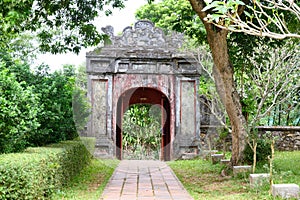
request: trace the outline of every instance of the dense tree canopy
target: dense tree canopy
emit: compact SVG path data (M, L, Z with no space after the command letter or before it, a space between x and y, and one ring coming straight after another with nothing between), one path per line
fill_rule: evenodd
M284 46L285 41L281 41L238 33L231 33L228 38L228 49L231 61L234 67L235 72L234 76L238 92L241 98L243 113L249 118L256 108L254 105L254 100L258 94L254 94L253 86L254 88L256 83L250 81L251 74L256 73L257 65L256 63L266 63L267 60L273 59L274 49ZM183 0L176 1L172 0L165 0L158 3L145 5L136 11L136 19L146 19L150 20L167 32L171 30L185 33L189 38L193 40L196 45L200 45L206 42L205 38L206 32L203 24L192 9L191 5L187 1ZM205 76L201 79L205 79L200 86L200 91L206 91L205 94L209 96L209 92L204 89L211 80L212 74L211 77L205 78ZM202 58L207 53L200 51ZM188 17L182 16L188 14ZM192 50L191 46L187 47ZM297 116L292 115L295 119ZM205 65L208 65L207 60ZM212 69L206 69L210 71ZM289 120L293 120L291 117ZM190 45L194 43L189 43Z
M165 32L172 31L182 32L193 41L189 44L191 49L193 44L197 46L207 43L206 36L206 31L204 25L195 12L189 2L185 0L165 0L157 3L147 4L136 11L135 15L137 19L147 19L155 23L155 25L162 28ZM232 63L235 67L235 71L237 76L241 70L245 70L247 68L251 70L252 68L250 60L256 59L254 60L260 61L267 59L270 55L268 51L262 54L253 50L261 46L278 47L283 45L284 41L273 40L268 38L253 36L237 33L231 33L228 39L228 49Z
M156 3L146 4L136 11L135 16L138 19L147 19L153 22L156 26L161 28L167 33L170 31L175 31L184 33L185 35L194 40L197 45L202 44L206 41L206 31L203 24L196 14L193 10L189 2L185 0L167 0Z
M96 28L92 23L95 18L99 16L100 12L104 12L108 16L111 12L110 8L123 8L123 0L58 0L60 1L42 0L37 1L31 0L17 1L13 0L0 1L0 48L10 49L9 42L20 34L27 31L31 34L36 36L39 46L39 50L54 53L59 53L68 51L72 51L78 54L82 47L95 46L106 38L106 36L98 32Z

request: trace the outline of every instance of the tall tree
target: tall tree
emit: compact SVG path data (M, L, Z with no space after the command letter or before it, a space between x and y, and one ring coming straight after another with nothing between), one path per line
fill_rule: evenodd
M164 0L164 6L155 9L163 10L163 13L168 17L160 16L155 19L155 11L149 12L149 9L147 15L152 19L156 20L158 24L164 27L171 28L180 31L185 30L186 34L193 38L202 38L199 34L199 29L201 34L206 33L207 41L210 47L214 61L213 74L218 93L229 117L232 129L232 141L233 145L232 164L234 165L243 160L243 151L246 145L247 125L243 112L240 96L235 85L234 72L239 71L241 77L243 77L243 72L250 69L254 66L249 65L249 59L253 59L253 49L258 46L267 43L271 46L278 45L277 41L266 39L261 39L257 37L251 37L240 34L230 34L230 40L227 40L229 35L228 29L223 29L207 19L213 14L213 10L208 8L206 2L202 0L190 0L193 9L202 21L202 26L198 24L197 19L190 16L193 20L192 23L186 24L182 21L187 17L183 17L184 13L193 13L184 1ZM255 57L255 59L262 60L269 55L267 53ZM178 9L174 8L179 4L185 5ZM167 21L171 21L169 27L165 26ZM166 7L172 7L169 14ZM243 85L243 78L239 78L240 83ZM142 16L143 12L138 12L137 16ZM180 11L180 9L188 9L188 11ZM240 12L242 13L243 9L238 7ZM193 30L198 28L198 32ZM234 66L232 63L232 58L234 62ZM212 3L216 1L208 1ZM229 55L229 51L233 52ZM241 56L236 56L238 54Z
M243 160L243 152L245 147L247 134L246 129L247 124L242 112L242 108L239 96L235 86L233 77L234 69L228 53L228 44L227 40L229 29L224 28L217 25L219 21L216 23L211 23L210 16L214 17L214 14L220 12L221 6L210 6L209 8L204 0L189 0L194 10L204 24L207 34L207 38L212 54L214 62L213 73L218 93L229 117L232 129L232 164L235 165ZM227 1L230 2L234 2L236 6L234 7L236 16L240 16L244 11L245 7L242 5L246 3L235 1ZM257 23L261 20L260 16L254 16ZM208 3L214 4L215 1L208 1ZM252 2L246 0L247 5ZM226 11L230 12L231 8ZM226 20L223 24L227 24ZM231 24L231 20L227 23Z
M235 165L243 159L243 151L245 147L246 143L246 121L243 115L242 111L242 107L240 103L240 98L236 90L233 76L234 70L229 57L227 41L228 31L216 27L212 24L208 23L202 19L206 18L206 13L201 10L205 7L205 3L202 1L191 1L192 7L188 6L183 8L188 8L190 13L194 15L192 8L198 13L203 23L203 28L201 33L206 32L207 40L211 50L214 63L213 74L217 90L217 91L229 117L232 129L232 164ZM167 1L172 5L177 5L179 2L170 0L171 1ZM173 18L179 17L178 21L182 21L180 20L181 14L173 15ZM195 23L190 26L191 28L195 27ZM179 1L182 3L187 3L184 1ZM193 37L197 38L198 34Z

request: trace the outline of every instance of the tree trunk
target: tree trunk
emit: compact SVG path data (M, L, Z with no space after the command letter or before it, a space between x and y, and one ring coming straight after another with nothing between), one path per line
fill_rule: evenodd
M243 153L246 145L246 122L244 117L242 113L242 109L239 96L236 90L233 77L233 73L234 73L232 64L231 64L228 52L227 39L228 31L222 29L222 30L208 23L203 20L207 14L201 10L206 6L203 0L189 0L193 8L200 18L204 24L206 29L208 42L212 53L214 63L213 72L214 77L217 91L224 106L228 115L232 129L232 155L231 162L233 166L238 164L243 161L244 155Z

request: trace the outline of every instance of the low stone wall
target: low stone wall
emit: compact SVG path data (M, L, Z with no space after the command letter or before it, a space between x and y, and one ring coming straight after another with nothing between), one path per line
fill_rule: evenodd
M259 126L258 129L261 134L265 134L268 132L270 132L273 137L275 137L276 140L275 141L276 149L282 151L287 151L300 150L300 128L298 125L297 127L293 126L277 126L271 127L263 126Z
M282 151L287 151L300 150L300 126L258 126L257 128L259 132L260 135L265 135L263 134L271 133L272 136L276 138L276 143L275 141L276 149ZM221 128L222 127L204 126L202 127L201 128L201 145L202 149L217 149L221 151L223 150L224 145L226 146L226 150L229 151L231 150L231 135L229 135L225 138L224 139L220 139L218 135L217 130Z

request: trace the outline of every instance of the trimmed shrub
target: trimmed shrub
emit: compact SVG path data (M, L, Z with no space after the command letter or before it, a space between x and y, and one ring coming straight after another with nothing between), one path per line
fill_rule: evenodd
M95 149L96 139L95 137L80 137L80 139L87 149L91 154L94 154Z
M81 169L89 163L91 156L81 141L77 140L65 141L57 144L53 144L46 147L32 148L27 148L24 153L4 154L0 156L0 199L50 199L53 192L69 182L72 177L81 171Z

